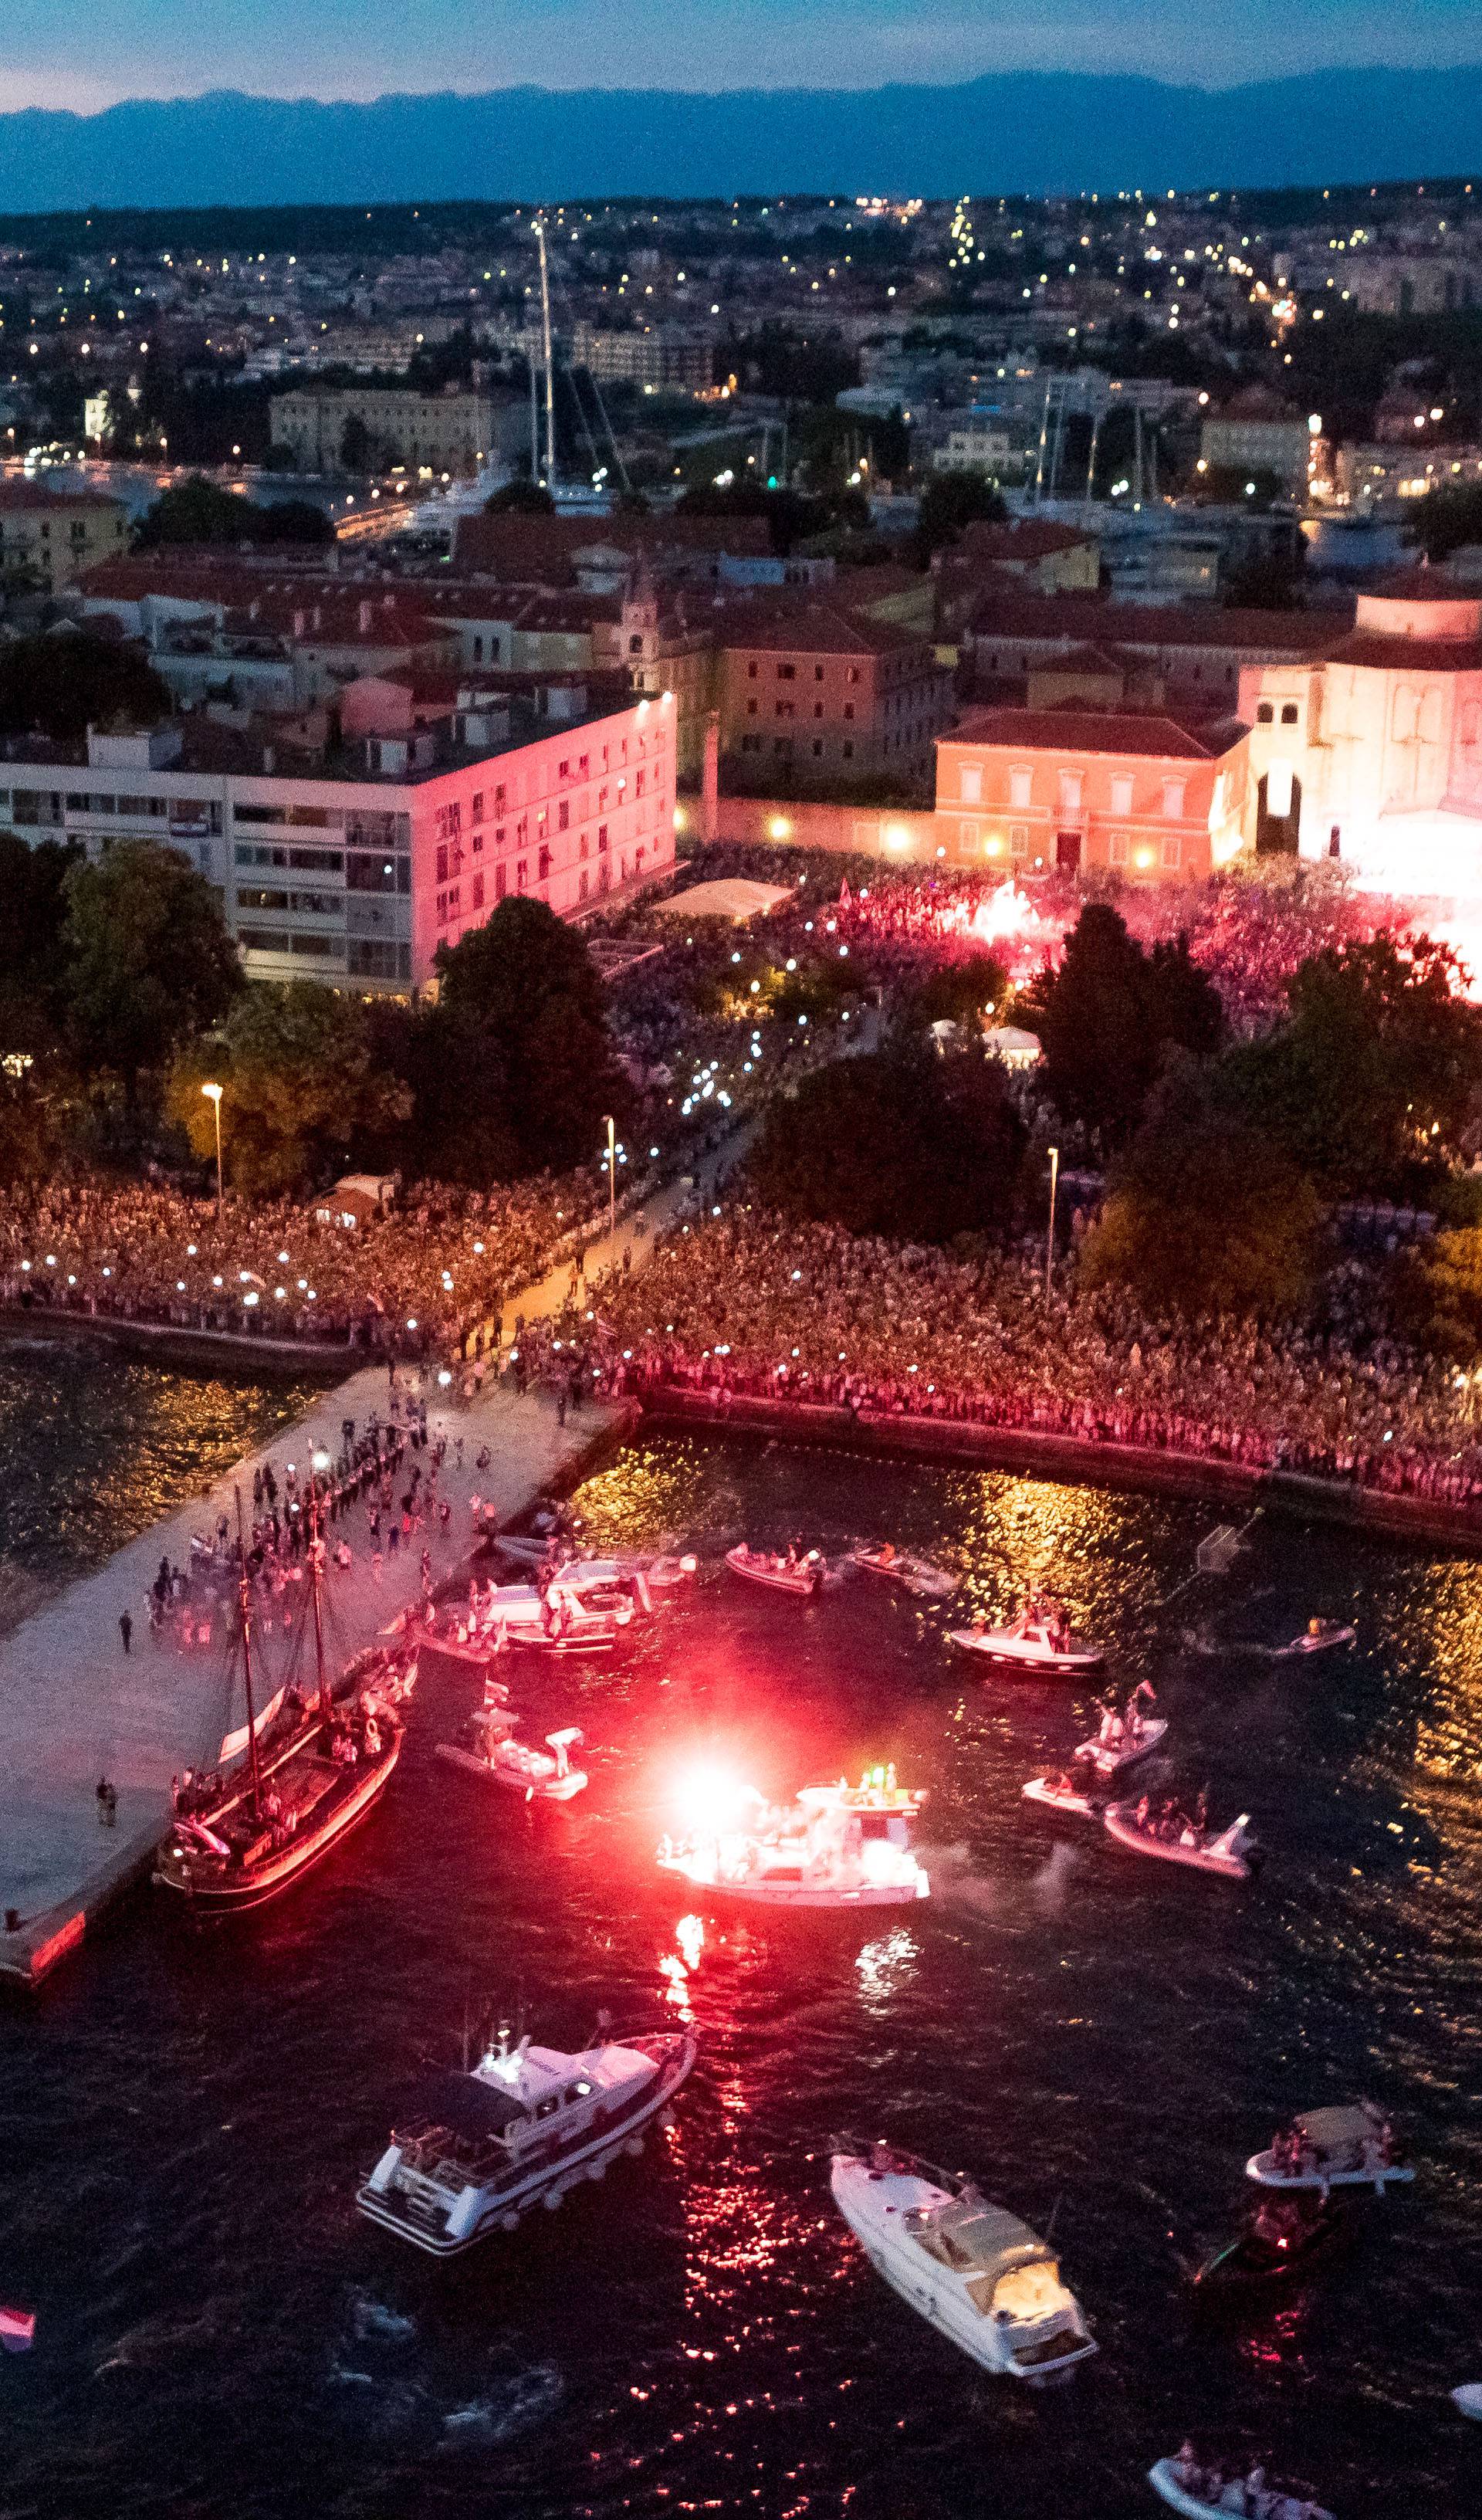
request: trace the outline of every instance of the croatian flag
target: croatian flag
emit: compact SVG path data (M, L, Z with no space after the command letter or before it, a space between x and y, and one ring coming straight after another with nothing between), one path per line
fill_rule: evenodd
M33 2342L35 2325L35 2315L11 2308L0 2307L0 2346L8 2353L20 2353L29 2350Z

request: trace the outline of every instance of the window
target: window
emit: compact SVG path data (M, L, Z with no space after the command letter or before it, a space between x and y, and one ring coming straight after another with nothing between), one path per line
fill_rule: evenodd
M1269 701L1260 701L1257 706L1256 714L1257 724L1272 724L1274 719L1274 711L1273 704Z
M485 892L483 872L479 872L472 878L472 906L476 909L481 909L484 905Z
M501 900L505 897L508 889L506 864L498 863L495 870L495 901Z
M825 667L821 664L815 664L814 671L814 677L816 681L821 682L825 679Z
M754 753L760 749L760 740L759 736L752 734L742 736L741 748L743 753Z
M521 858L516 861L516 875L517 894L525 894L528 884L528 859Z
M550 877L552 865L552 853L549 846L544 844L539 848L537 866L537 880L545 880Z
M483 821L484 805L483 791L477 791L472 797L471 805L471 821L474 826L479 824Z
M1130 774L1114 774L1110 783L1111 812L1119 816L1129 816L1133 810L1134 780Z
M1299 715L1298 705L1293 702L1287 702L1282 704L1280 712L1280 723L1287 726L1293 726L1298 723Z
M790 759L793 749L791 738L779 738L774 741L774 756L780 759Z
M608 828L605 823L598 827L597 840L598 850L600 855L606 852L608 848Z
M1082 800L1082 774L1077 771L1060 771L1058 779L1059 808L1062 813L1074 814L1080 811Z
M779 664L777 668L777 679L781 681L790 681L795 679L795 665L790 662Z
M976 849L980 841L980 825L974 820L963 820L959 826L959 839L961 847L965 849Z
M855 716L855 704L851 702L844 702L842 714L845 720L852 721Z
M558 808L558 830L564 831L569 828L569 802L561 799Z
M1177 871L1181 865L1182 845L1181 835L1175 832L1163 835L1161 846L1161 863L1164 871Z
M1015 857L1027 857L1029 849L1029 835L1027 827L1023 825L1011 825L1010 834L1011 855Z
M824 754L825 748L824 742L820 739L815 739L812 745L812 752L814 757L820 757Z
M841 745L841 757L845 759L852 759L854 750L853 742L846 741Z
M560 759L558 774L561 781L568 781L571 774L571 767L569 758Z
M962 801L976 804L982 801L982 773L979 765L966 765L962 768L960 790Z
M1012 808L1020 810L1028 808L1032 801L1033 772L1028 767L1014 767L1010 774L1010 804Z
M446 842L437 846L435 854L435 878L437 882L445 884L449 875L449 851Z
M758 676L758 663L754 660L750 660L747 666L747 674L749 679L755 680Z
M1127 867L1130 859L1130 835L1125 831L1110 833L1108 841L1108 864L1113 867Z
M815 720L823 719L824 713L824 703L820 701L814 703L814 707L813 712Z
M861 677L859 668L850 665L846 670L845 679L850 686L856 686L860 683Z
M790 719L795 713L795 702L779 700L775 705L775 714L778 719Z
M1186 783L1182 781L1164 781L1162 792L1163 815L1169 820L1178 820L1183 818L1185 810Z

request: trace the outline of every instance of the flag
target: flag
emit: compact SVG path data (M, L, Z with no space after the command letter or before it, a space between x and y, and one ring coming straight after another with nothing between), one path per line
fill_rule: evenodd
M846 877L841 884L838 906L840 910L847 909L850 905L852 898Z
M35 2325L35 2315L11 2308L0 2307L0 2347L11 2353L20 2353L29 2350L33 2342Z

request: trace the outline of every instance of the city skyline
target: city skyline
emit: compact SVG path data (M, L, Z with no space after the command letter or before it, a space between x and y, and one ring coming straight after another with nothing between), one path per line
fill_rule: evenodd
M1193 18L1163 0L1138 0L1110 25L1081 0L1046 0L1032 13L958 6L923 14L896 0L870 0L847 12L827 0L763 0L760 13L710 0L702 9L658 6L636 27L629 13L602 0L579 11L563 0L525 10L498 0L451 26L431 0L327 0L308 22L291 0L223 0L205 22L182 0L106 0L91 14L86 57L46 0L20 0L8 19L7 64L0 71L0 112L36 108L93 114L120 101L193 98L228 87L254 96L360 103L390 94L473 94L527 82L558 90L659 85L697 92L798 86L860 89L890 82L946 84L998 69L1130 71L1214 90L1327 67L1436 68L1482 60L1482 25L1460 0L1422 0L1399 22L1373 5L1355 11L1326 0L1238 10L1227 0Z

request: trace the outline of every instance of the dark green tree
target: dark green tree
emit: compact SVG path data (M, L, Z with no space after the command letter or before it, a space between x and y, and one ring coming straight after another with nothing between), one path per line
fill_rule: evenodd
M532 515L548 516L554 514L555 504L551 492L541 484L528 480L516 479L491 494L484 504L486 513L492 515Z
M970 1027L1001 1014L1010 986L1006 967L990 954L973 951L959 960L937 966L915 989L909 1003L910 1019L921 1026L945 1020Z
M1458 548L1482 542L1482 483L1451 489L1441 489L1412 503L1413 511L1408 523L1409 538L1420 547L1429 562L1445 562Z
M120 719L132 726L152 726L170 713L170 693L135 646L67 630L23 638L0 649L0 736L41 734L61 742L79 742L90 726L104 726Z
M931 473L921 493L915 538L919 560L923 566L934 551L957 540L966 525L977 521L1002 522L1008 512L1000 492L983 474L967 472Z
M117 845L96 865L78 864L67 876L67 999L69 1026L82 1057L96 1068L120 1078L132 1105L142 1072L162 1069L187 1039L218 1022L244 984L237 955L210 885L175 852L150 841L132 840Z
M342 1167L353 1148L382 1137L408 1116L412 1098L399 1081L375 1065L373 1029L365 1006L312 981L280 986L248 986L235 1001L219 1033L209 1044L194 1043L180 1053L171 1069L166 1107L202 1162L214 1152L214 1113L200 1090L206 1079L223 1083L222 1121L233 1184L254 1195L293 1192Z
M793 1220L832 1222L855 1234L878 1234L933 1243L1003 1225L1010 1214L1026 1136L999 1069L976 1053L943 1060L915 1049L892 1049L829 1064L802 1081L792 1097L779 1097L769 1105L748 1169L756 1196Z
M498 906L486 923L436 955L439 1000L422 1031L416 1078L422 1126L442 1169L457 1178L487 1181L596 1158L604 1142L603 1119L608 1113L621 1123L632 1104L632 1089L615 1060L607 1026L604 989L583 938L540 901L513 895Z
M1220 1065L1228 1102L1280 1140L1296 1162L1331 1192L1406 1190L1427 1166L1434 1170L1462 1128L1482 1077L1482 1012L1461 994L1461 968L1451 950L1423 938L1402 941L1384 932L1372 939L1325 949L1303 962L1289 985L1288 1018L1260 1040L1232 1049Z
M1039 1034L1044 1056L1043 1080L1061 1114L1100 1133L1108 1144L1120 1144L1136 1125L1170 1048L1207 1055L1218 1046L1224 1027L1223 1008L1213 985L1191 961L1185 939L1156 945L1147 955L1131 936L1121 915L1104 903L1088 903L1067 939L1059 969L1044 972L1018 1002L1017 1017Z
M82 856L80 850L48 839L31 848L14 832L0 832L0 1054L36 1053L56 1043L65 1011L67 877Z
M292 500L258 504L195 474L161 493L135 529L135 548L147 549L170 545L215 545L267 544L329 545L336 539L332 519L309 500Z
M1315 1268L1320 1206L1311 1185L1271 1138L1212 1102L1206 1077L1188 1058L1176 1060L1151 1099L1145 1121L1112 1175L1108 1198L1083 1248L1080 1267L1085 1283L1122 1282L1153 1311L1274 1314L1293 1309L1309 1291Z

